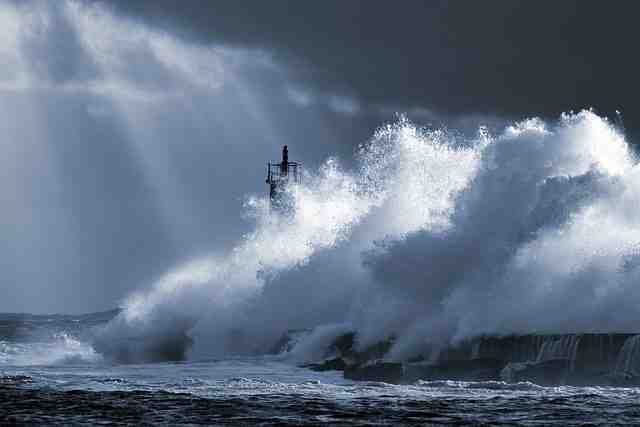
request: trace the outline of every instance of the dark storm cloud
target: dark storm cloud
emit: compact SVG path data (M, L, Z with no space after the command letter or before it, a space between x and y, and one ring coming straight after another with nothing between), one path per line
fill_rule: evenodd
M634 2L552 1L491 1L487 2L451 1L333 1L311 2L288 1L249 2L227 1L186 1L179 4L168 0L141 2L116 0L111 3L122 12L207 42L214 41L269 48L297 66L298 76L319 91L351 94L366 105L392 105L404 108L426 107L449 114L483 113L513 116L530 115L555 116L563 111L592 107L606 114L621 110L634 127L640 120L640 113L634 89L640 69L635 51L639 33L636 22L640 7Z
M264 194L264 163L277 158L281 144L289 144L293 157L311 170L330 154L348 163L355 146L371 137L376 127L403 111L420 124L447 122L453 128L470 128L505 116L556 115L563 110L593 106L606 113L621 109L628 129L640 122L634 88L639 69L634 53L637 34L633 2L605 6L589 2L504 2L246 1L92 0L61 2L11 0L17 15L9 14L2 26L17 24L18 44L5 37L0 45L1 128L6 142L0 194L4 211L0 218L0 280L8 297L0 296L0 311L86 311L110 308L184 259L232 245L249 227L240 215L245 194ZM220 88L205 83L218 77L209 50L190 51L194 43L216 47L231 46L224 58ZM123 16L149 25L131 25L131 19L111 20L94 11L77 11L91 1L101 3ZM169 45L177 35L188 42ZM176 92L188 95L166 101Z

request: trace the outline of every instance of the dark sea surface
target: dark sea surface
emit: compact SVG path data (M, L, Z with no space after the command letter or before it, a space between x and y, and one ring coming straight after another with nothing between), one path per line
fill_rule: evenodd
M315 372L298 367L279 356L248 357L137 365L113 365L95 353L89 343L90 330L111 318L115 311L82 316L54 316L0 315L0 424L82 425L119 424L291 425L348 424L371 425L477 424L494 425L640 425L640 389L605 387L543 387L530 383L507 384L502 382L419 381L409 385L393 385L377 382L356 382L345 380L340 372Z

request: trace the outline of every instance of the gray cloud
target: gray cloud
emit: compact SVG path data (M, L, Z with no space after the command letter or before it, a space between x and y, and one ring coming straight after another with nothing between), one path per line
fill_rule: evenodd
M640 118L634 97L628 89L634 86L640 64L634 55L625 54L633 51L638 34L634 20L638 10L636 3L628 2L605 8L597 1L482 2L446 1L424 2L411 0L395 6L383 1L334 1L311 3L283 0L260 3L187 1L177 7L172 1L134 2L116 0L108 3L122 13L161 28L169 28L202 43L220 42L238 46L253 46L268 49L290 64L300 78L323 93L350 93L365 105L400 105L407 109L426 108L449 114L530 115L535 114L555 117L562 111L593 107L610 114L616 109L622 110L634 129Z

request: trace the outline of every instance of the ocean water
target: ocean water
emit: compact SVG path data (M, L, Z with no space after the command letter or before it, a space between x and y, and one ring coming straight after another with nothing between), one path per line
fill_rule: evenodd
M534 119L514 124L495 137L481 131L476 141L459 141L448 133L422 129L403 119L379 130L369 143L360 146L358 170L346 171L331 159L292 190L296 208L289 218L271 214L265 197L248 198L246 212L257 224L229 253L202 257L172 268L151 285L127 297L122 310L76 316L41 316L10 314L0 315L0 423L68 424L310 424L496 424L525 425L640 424L639 388L544 386L528 383L434 381L399 385L345 380L340 372L315 372L298 365L321 360L336 337L353 331L364 348L392 336L397 339L385 357L395 361L435 354L438 349L464 338L495 334L587 332L638 332L640 222L636 215L640 200L640 176L636 158L617 127L588 110L550 124ZM266 355L286 330L313 329L297 340L286 354ZM638 361L630 343L624 370L636 374Z
M55 424L200 424L408 424L497 423L539 425L640 424L636 389L581 387L542 388L534 384L432 382L398 385L347 382L338 372L316 373L297 365L318 360L337 336L353 331L362 347L396 338L387 356L395 361L432 355L450 344L482 335L589 332L640 333L640 172L636 146L629 145L622 127L590 110L562 114L556 121L530 117L470 133L413 122L401 115L394 123L384 123L346 159L329 158L316 167L305 160L303 183L290 187L292 211L280 216L271 210L262 177L235 187L227 175L211 175L224 185L212 187L204 172L218 158L240 157L247 168L261 168L276 146L260 151L257 141L281 141L276 130L301 123L269 120L272 91L259 89L255 77L267 73L264 82L281 81L283 93L291 91L291 72L268 55L229 47L199 45L112 13L108 7L70 0L33 3L33 9L10 1L0 5L3 36L0 45L8 129L7 165L12 165L7 190L18 208L6 218L33 222L33 243L20 228L7 247L34 248L32 256L18 249L5 262L41 284L50 280L43 262L56 271L86 263L75 257L102 240L89 238L102 195L84 181L101 188L117 174L117 182L135 175L154 202L132 209L144 221L158 216L169 241L194 243L194 247L210 247L222 226L187 195L200 188L207 200L244 198L244 208L230 215L250 222L248 230L226 246L166 268L159 277L148 277L123 297L123 310L79 316L40 316L9 314L0 315L0 422ZM99 151L78 152L87 170L103 165L85 176L74 162L62 162L76 147L89 150L95 130L110 129L134 168L127 175ZM314 329L287 354L264 356L288 329ZM638 340L626 344L620 368L640 375ZM297 130L291 160L304 160L310 143ZM97 256L87 264L89 278L114 266ZM128 251L117 238L94 254ZM77 50L73 62L58 61L65 45ZM61 80L59 67L72 64L73 75ZM85 286L75 268L70 269L74 286ZM544 348L552 356L568 342ZM114 206L116 230L123 204ZM112 200L132 201L137 191ZM35 292L31 281L14 281ZM51 92L56 102L38 102ZM32 170L46 178L31 182ZM69 246L67 257L53 250Z
M372 425L459 424L551 425L613 424L627 425L640 423L640 389L605 387L543 387L530 383L435 381L420 381L405 385L395 385L378 382L356 382L344 379L340 371L316 372L297 366L286 354L139 364L114 364L92 350L90 343L91 331L117 313L111 312L82 316L32 316L0 315L0 326L3 336L0 342L0 424L17 423L52 425L140 424L283 425L351 424Z

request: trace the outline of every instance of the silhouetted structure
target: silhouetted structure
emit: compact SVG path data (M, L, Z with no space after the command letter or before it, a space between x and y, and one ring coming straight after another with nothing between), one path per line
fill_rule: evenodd
M266 181L270 189L270 197L271 207L280 210L286 210L292 207L291 195L287 190L288 184L299 184L301 180L301 164L297 162L289 162L288 155L288 148L285 144L282 151L282 161L278 163L268 163L268 173Z

